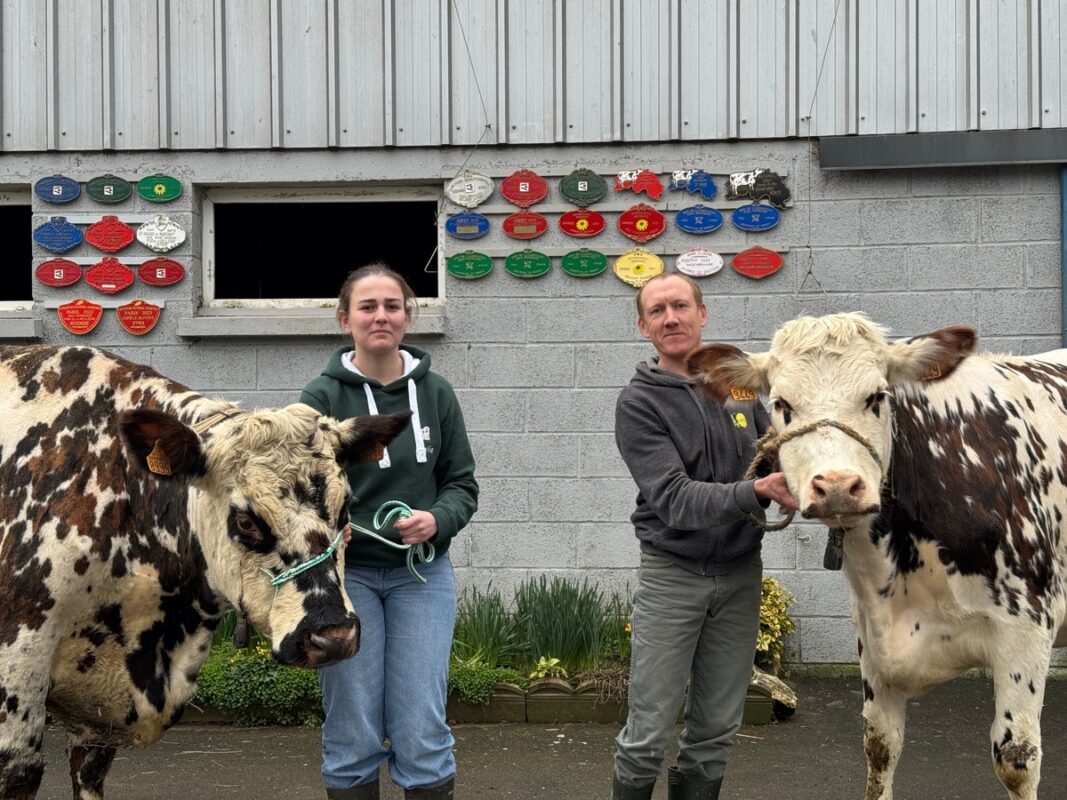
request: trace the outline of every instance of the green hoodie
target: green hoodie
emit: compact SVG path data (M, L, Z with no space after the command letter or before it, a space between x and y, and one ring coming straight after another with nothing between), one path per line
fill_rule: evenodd
M466 525L477 508L478 486L474 476L474 464L463 417L453 389L445 379L430 371L430 355L405 343L400 347L420 362L405 376L385 386L351 371L342 362L342 355L352 350L351 345L335 351L322 375L309 383L299 399L324 414L341 420L370 413L365 386L370 386L379 415L413 410L409 395L409 381L416 391L417 418L425 454L416 454L415 420L388 445L386 459L349 466L347 473L353 495L350 512L352 522L371 530L374 513L386 500L401 500L414 509L427 510L437 519L438 531L431 540L440 556L447 550L453 537ZM406 553L355 531L346 549L346 565L371 567L393 567L405 565ZM380 534L399 543L400 535L390 525Z

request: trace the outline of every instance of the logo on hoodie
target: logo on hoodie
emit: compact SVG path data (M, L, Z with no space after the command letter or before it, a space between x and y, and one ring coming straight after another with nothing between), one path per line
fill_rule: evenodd
M431 434L429 426L424 426L421 430L421 436L424 441L431 441Z
M735 427L740 428L747 428L748 424L746 416L742 413L739 412L732 415L732 420Z

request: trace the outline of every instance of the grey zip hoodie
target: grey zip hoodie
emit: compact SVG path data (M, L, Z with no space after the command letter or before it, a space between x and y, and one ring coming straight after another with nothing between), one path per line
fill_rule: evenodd
M723 407L706 398L687 378L658 368L656 358L637 364L637 372L617 400L615 434L617 446L639 489L632 520L642 551L666 556L686 570L703 575L725 574L740 569L759 554L763 530L746 517L749 513L763 519L763 504L756 496L752 480L740 480L755 454L755 441L769 425L769 418L760 401L728 401Z

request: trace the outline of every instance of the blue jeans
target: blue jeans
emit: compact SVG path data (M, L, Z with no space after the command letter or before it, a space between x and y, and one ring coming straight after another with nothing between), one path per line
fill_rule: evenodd
M323 779L328 788L351 788L377 779L380 765L388 760L392 781L404 789L435 786L454 776L453 737L446 721L447 674L456 610L456 592L453 568L447 554L417 568L428 581L423 586L403 567L384 569L347 566L344 583L361 623L361 646L355 657L318 670L326 718L322 729Z

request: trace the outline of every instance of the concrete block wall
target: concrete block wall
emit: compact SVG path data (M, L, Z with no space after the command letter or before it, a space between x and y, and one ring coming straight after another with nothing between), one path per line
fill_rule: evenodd
M541 574L588 578L607 591L630 592L636 579L637 548L628 519L637 492L613 446L613 407L616 394L651 350L636 330L632 288L608 273L580 280L561 273L558 252L584 246L618 254L632 245L614 230L616 212L638 202L676 209L700 200L667 192L658 204L641 195L609 196L593 208L606 214L609 229L593 240L569 240L557 231L556 218L570 206L558 194L558 179L580 165L604 174L650 166L665 180L671 169L702 168L717 175L764 166L785 174L794 199L777 229L745 235L726 225L708 237L689 237L674 228L670 210L668 233L651 243L672 270L675 252L697 244L731 253L755 243L786 251L785 267L767 280L750 281L726 269L701 281L709 311L708 338L760 350L781 323L798 315L863 310L903 337L957 322L976 326L985 348L1026 354L1059 347L1061 326L1061 228L1058 167L1020 167L828 173L819 168L817 146L803 141L477 149L468 166L499 179L524 166L548 177L553 190L543 206L550 232L528 246L554 254L551 274L529 281L503 271L503 255L527 246L499 234L499 222L513 209L496 194L481 210L493 218L494 231L485 241L447 243L449 253L472 248L494 253L496 268L476 282L447 278L444 335L414 340L456 388L466 417L482 489L481 510L451 548L461 586L494 586L509 595L522 580ZM189 196L181 211L194 230L183 254L190 277L168 291L162 327L140 340L106 328L87 337L71 337L56 324L55 312L34 308L45 325L45 341L108 346L207 393L256 406L292 403L342 338L286 335L202 339L178 336L167 318L195 314L199 303L199 192L208 185L356 185L367 181L444 184L471 154L465 149L441 149L247 153L7 156L4 186L23 186L57 172L85 179L107 171L130 177L164 170L183 179ZM807 662L856 661L844 576L822 570L825 528L799 523L765 538L764 567L793 591L798 631L790 643L789 659Z

